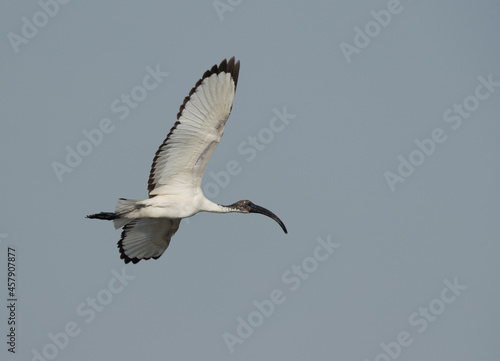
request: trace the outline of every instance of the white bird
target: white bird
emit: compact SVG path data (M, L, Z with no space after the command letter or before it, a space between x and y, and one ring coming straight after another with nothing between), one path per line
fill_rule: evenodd
M181 219L192 216L199 212L227 213L231 212L248 213L259 213L274 219L287 234L286 226L274 213L247 200L242 200L227 206L217 204L207 199L202 192L201 185L202 178L210 158L224 133L225 124L231 112L237 84L240 65L233 56L229 61L225 60L206 71L185 99L177 116L177 121L156 153L153 161L148 184L149 199L141 200L119 199L114 212L103 212L87 216L92 219L113 220L115 229L124 227L118 246L122 259L127 263L136 263L141 260L158 259L164 252L168 246L172 237L178 229Z

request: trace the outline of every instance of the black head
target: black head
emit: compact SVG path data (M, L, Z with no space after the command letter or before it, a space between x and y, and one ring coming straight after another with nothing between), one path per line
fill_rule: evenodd
M228 206L242 213L259 213L269 217L276 221L281 227L286 234L288 233L286 228L284 224L274 213L263 207L256 205L248 200L242 200Z

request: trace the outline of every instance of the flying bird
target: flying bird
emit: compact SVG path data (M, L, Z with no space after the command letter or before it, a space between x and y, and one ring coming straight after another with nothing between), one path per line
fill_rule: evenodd
M116 205L115 212L102 212L86 216L91 219L113 220L115 229L123 228L118 246L121 258L126 263L136 263L141 260L158 259L168 247L172 236L176 233L183 218L190 217L200 212L227 213L231 212L246 213L259 213L269 217L276 221L287 234L287 229L281 220L272 212L247 200L242 200L230 205L218 205L205 197L201 188L201 181L211 156L223 135L226 122L231 112L239 75L240 64L233 56L229 61L225 60L206 71L184 100L177 115L177 120L155 155L149 177L148 188L149 198L145 200L135 200L120 198Z

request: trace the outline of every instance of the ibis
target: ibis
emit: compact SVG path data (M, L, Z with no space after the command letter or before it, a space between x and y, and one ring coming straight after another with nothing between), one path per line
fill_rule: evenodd
M240 64L233 56L229 61L225 60L205 72L184 100L177 115L177 120L164 141L156 152L149 175L148 188L149 198L145 200L119 199L113 212L102 212L86 216L91 219L112 220L116 229L122 228L121 238L118 243L120 257L126 263L136 263L141 260L158 259L168 247L171 239L178 229L182 219L193 216L199 212L228 213L232 212L245 213L259 213L269 217L276 221L287 234L287 229L282 221L272 212L247 200L241 200L230 205L216 204L205 197L201 188L202 179L208 163L224 132L226 122L231 112L239 75Z

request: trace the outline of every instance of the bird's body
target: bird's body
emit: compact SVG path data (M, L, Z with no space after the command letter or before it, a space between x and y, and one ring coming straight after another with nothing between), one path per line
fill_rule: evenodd
M94 219L113 220L115 228L123 228L122 237L118 244L122 258L126 262L138 263L141 259L159 258L168 246L171 238L178 228L181 220L202 211L218 213L238 212L243 213L260 213L270 217L277 221L287 234L286 228L279 218L271 212L246 200L237 202L228 206L219 205L207 199L201 189L201 181L209 160L224 132L225 124L231 111L237 84L240 64L233 57L229 61L223 60L219 66L215 65L205 73L185 99L177 116L178 120L157 152L153 161L148 184L149 198L144 200L119 199L114 212L100 212L86 217Z
M134 207L131 211L124 214L123 218L129 219L138 218L185 218L190 217L201 211L220 213L225 213L229 212L228 208L223 207L208 200L201 191L190 196L174 195L160 195L144 200L134 201Z

